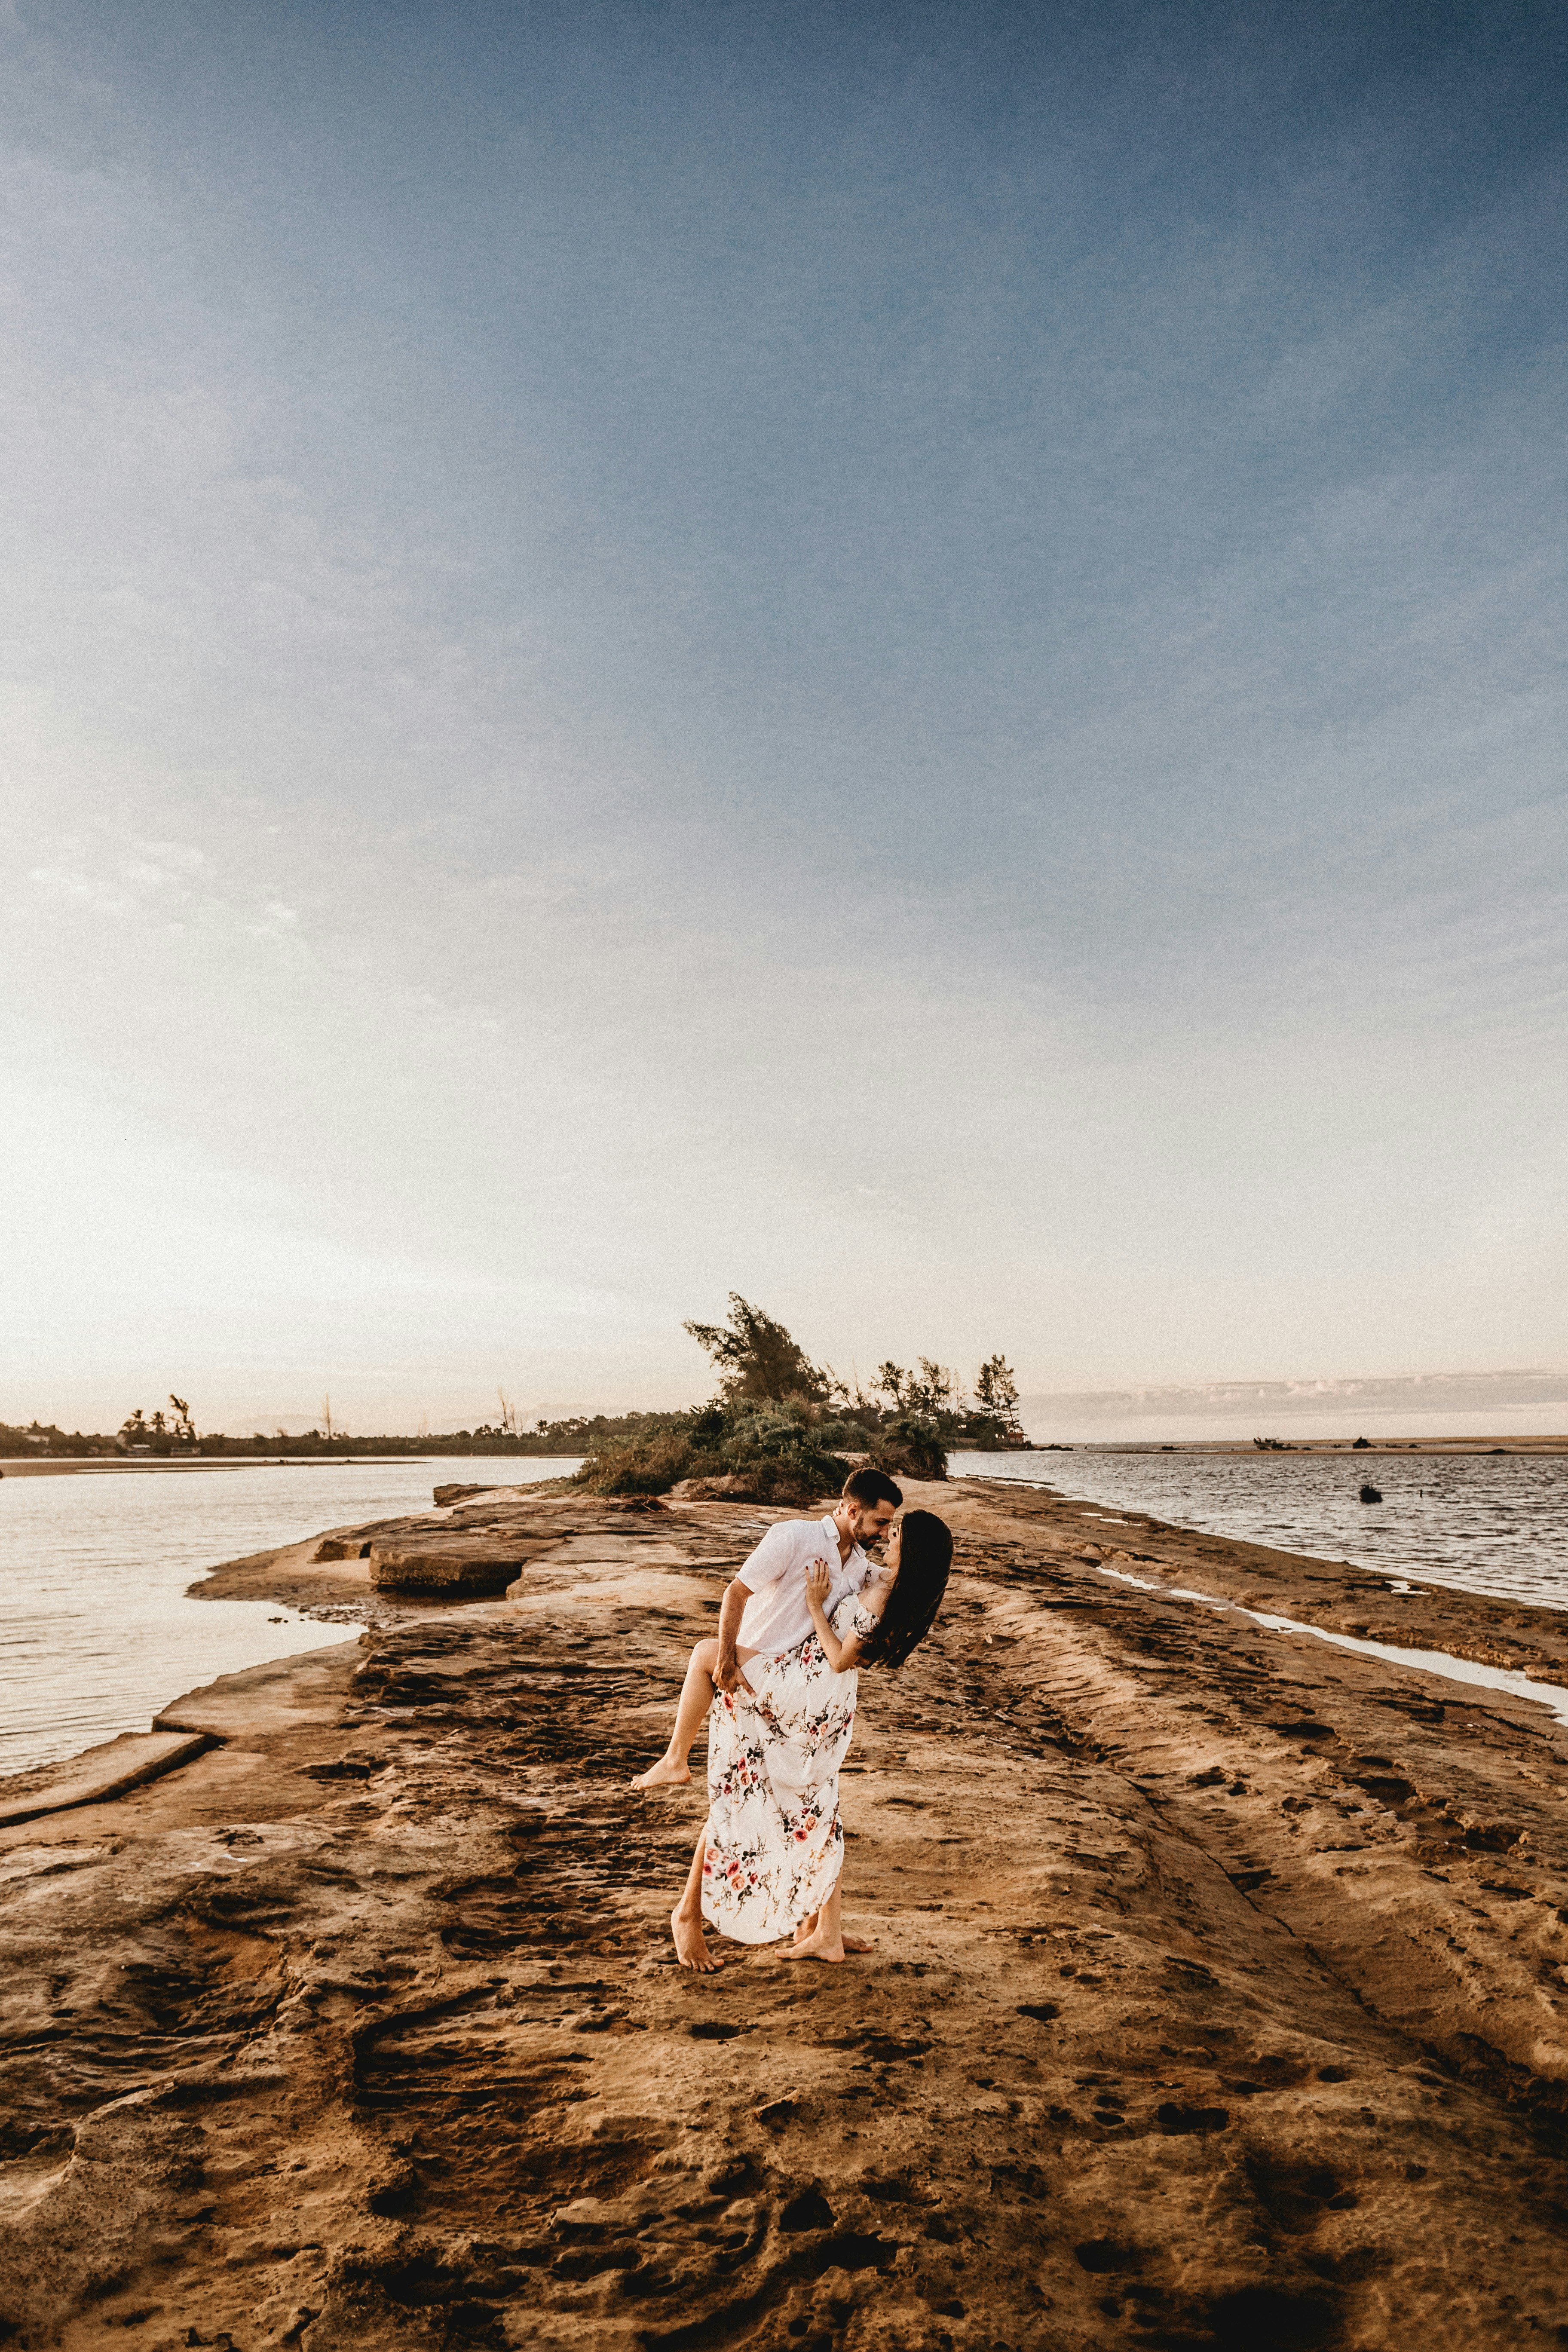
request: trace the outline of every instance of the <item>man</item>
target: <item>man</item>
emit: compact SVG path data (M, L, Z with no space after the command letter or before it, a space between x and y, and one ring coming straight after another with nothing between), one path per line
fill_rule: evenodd
M850 1474L835 1511L820 1519L781 1521L769 1529L724 1592L718 1635L697 1643L691 1654L668 1746L658 1762L630 1783L640 1790L689 1783L689 1750L718 1690L728 1694L747 1684L743 1668L750 1658L791 1650L813 1631L806 1591L806 1572L817 1560L837 1565L826 1613L849 1591L858 1591L873 1571L867 1553L885 1534L902 1501L901 1490L885 1474L866 1468ZM707 1834L705 1822L684 1891L671 1918L672 1933L681 1964L707 1973L720 1965L708 1951L701 1931L701 1877ZM815 1916L800 1923L796 1940L809 1937L816 1924ZM844 1938L844 1948L868 1949L859 1939Z
M742 1682L745 1660L763 1652L773 1655L803 1642L813 1629L805 1589L806 1571L816 1559L837 1558L839 1570L826 1605L828 1616L847 1591L859 1591L872 1570L867 1552L883 1538L902 1501L901 1490L882 1472L866 1468L850 1474L835 1511L822 1518L781 1521L770 1528L726 1590L721 1608L718 1635L698 1643L691 1654L668 1746L658 1761L629 1784L640 1790L689 1783L689 1750L708 1713L716 1688L728 1695Z

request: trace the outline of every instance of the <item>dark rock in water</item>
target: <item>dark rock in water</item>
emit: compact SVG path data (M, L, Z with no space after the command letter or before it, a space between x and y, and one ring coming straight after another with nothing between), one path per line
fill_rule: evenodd
M1359 1436L1352 1444L1352 1450L1370 1450L1370 1442L1363 1436Z
M1374 1486L1370 1483L1363 1483L1360 1490L1360 1499L1363 1504L1369 1505L1381 1503L1384 1498L1381 1491Z

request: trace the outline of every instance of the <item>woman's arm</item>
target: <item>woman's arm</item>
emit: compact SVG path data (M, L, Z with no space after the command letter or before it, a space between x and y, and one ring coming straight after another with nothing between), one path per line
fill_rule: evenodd
M848 1671L858 1663L862 1646L858 1636L853 1635L841 1642L835 1633L826 1615L825 1602L831 1587L831 1573L826 1562L816 1562L806 1571L806 1595L808 1607L830 1668L837 1673Z

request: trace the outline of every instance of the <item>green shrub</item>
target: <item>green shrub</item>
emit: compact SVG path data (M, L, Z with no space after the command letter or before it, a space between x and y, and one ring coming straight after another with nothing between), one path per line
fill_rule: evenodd
M741 1482L728 1490L736 1496L774 1503L806 1502L839 1489L851 1465L842 1454L825 1442L818 1412L805 1402L770 1403L741 1399L721 1400L687 1414L672 1417L658 1430L602 1445L586 1459L576 1481L589 1491L606 1495L664 1493L688 1477Z
M609 1442L586 1458L573 1483L602 1495L658 1495L690 1475L692 1443L689 1428L678 1425Z
M947 1445L943 1434L928 1422L900 1415L883 1422L868 1446L870 1463L891 1476L939 1481L946 1479Z

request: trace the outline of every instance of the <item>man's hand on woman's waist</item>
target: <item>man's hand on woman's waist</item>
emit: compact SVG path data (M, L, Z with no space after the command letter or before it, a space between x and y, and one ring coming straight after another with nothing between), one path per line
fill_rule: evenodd
M721 1604L718 1632L719 1657L714 1677L717 1688L727 1695L734 1691L743 1680L737 1653L740 1623L751 1590L737 1579L727 1587Z

